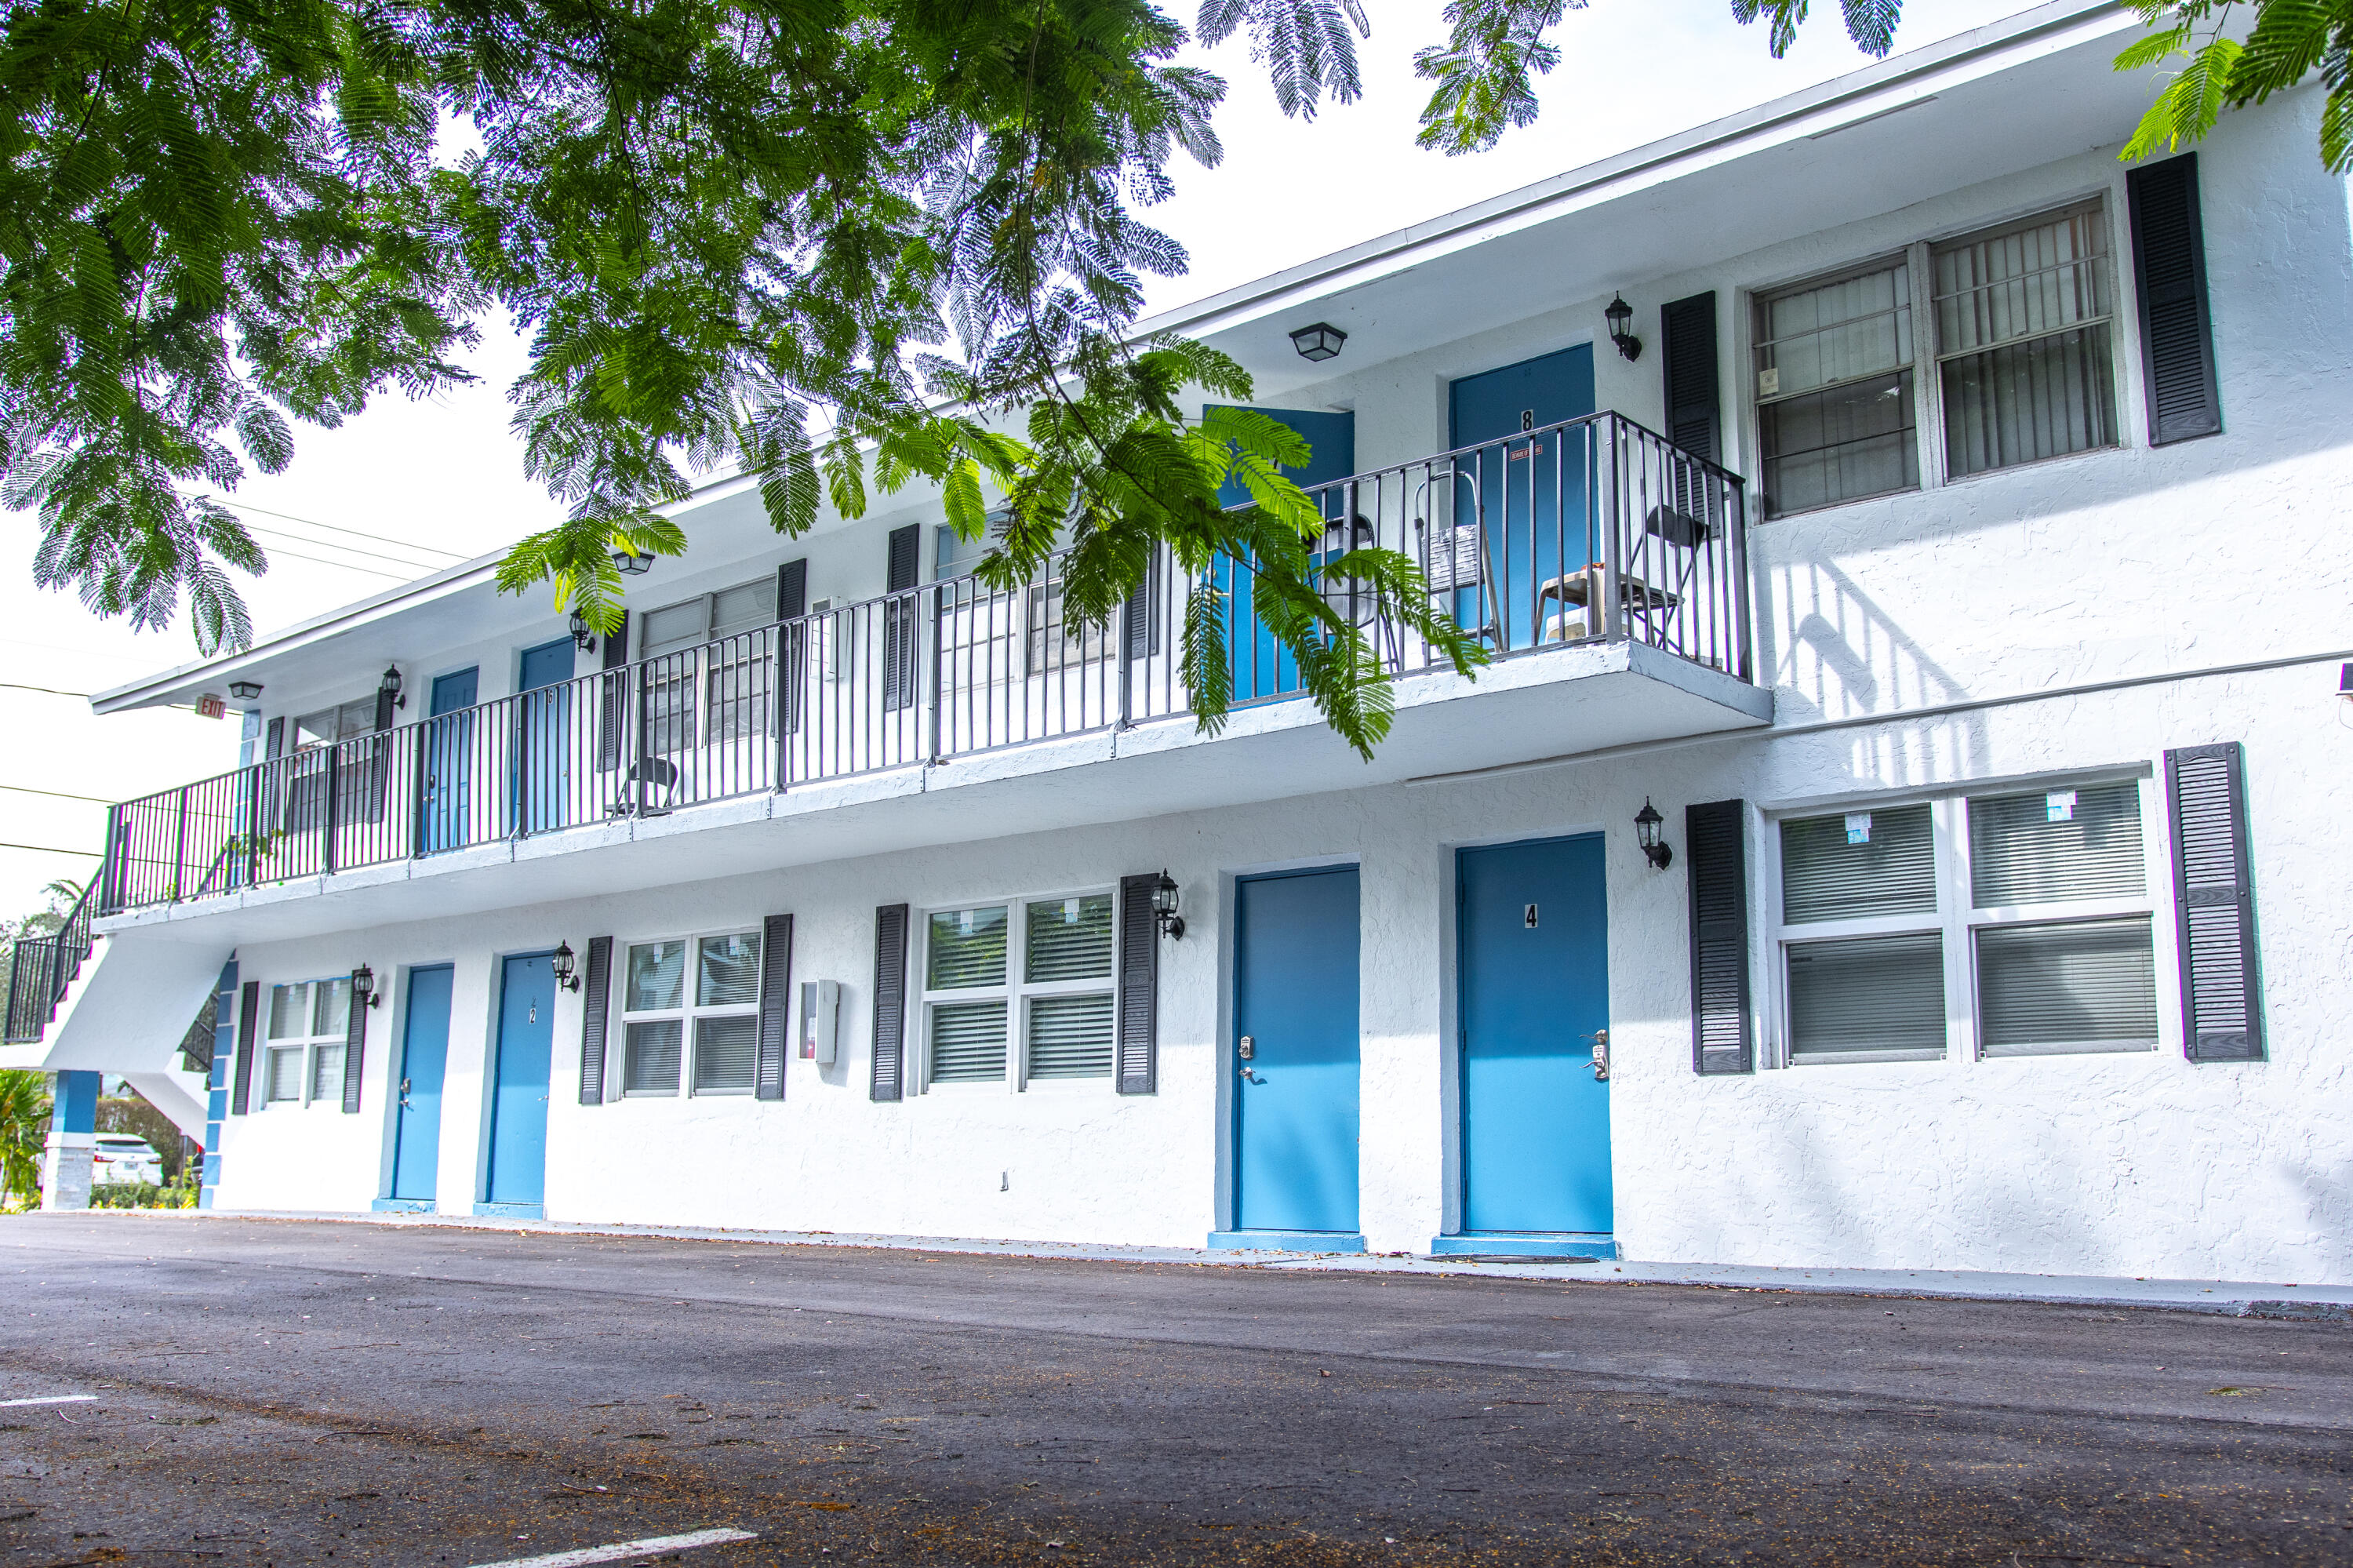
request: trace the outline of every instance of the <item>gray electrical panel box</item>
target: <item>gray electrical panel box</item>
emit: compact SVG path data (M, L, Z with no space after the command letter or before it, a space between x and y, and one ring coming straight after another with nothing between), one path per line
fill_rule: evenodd
M824 1065L832 1065L837 1060L839 1027L839 984L832 980L801 981L799 1005L799 1056Z

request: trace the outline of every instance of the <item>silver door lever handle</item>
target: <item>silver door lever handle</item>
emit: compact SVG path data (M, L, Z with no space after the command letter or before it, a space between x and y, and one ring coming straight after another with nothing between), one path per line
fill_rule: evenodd
M1609 1080L1610 1071L1609 1044L1609 1033L1606 1028L1595 1032L1588 1037L1591 1042L1590 1065L1596 1081L1606 1082Z

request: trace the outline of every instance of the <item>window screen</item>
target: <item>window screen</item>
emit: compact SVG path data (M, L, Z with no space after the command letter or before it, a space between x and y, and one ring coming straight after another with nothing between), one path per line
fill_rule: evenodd
M1909 267L1899 263L1765 298L1757 305L1756 385L1767 515L1778 515L1919 485Z
M757 1048L757 1018L749 1015L698 1018L695 1023L694 1087L698 1093L750 1090L754 1085Z
M1941 1053L1947 1044L1942 934L1922 933L1791 945L1788 950L1788 1011L1792 1057Z
M2099 786L1969 800L1968 809L1973 902L1978 909L2143 895L2146 884L2137 783L2127 781Z
M932 1009L930 1079L942 1083L1001 1080L1006 1076L1006 1002L999 1001L937 1004Z
M1036 1079L1108 1077L1113 1071L1113 1007L1111 994L1036 997L1030 1003L1028 1076Z
M343 1044L322 1045L313 1051L310 1097L313 1101L332 1100L340 1103L343 1090L343 1065L345 1048Z
M271 1102L300 1102L302 1095L302 1069L304 1052L301 1047L275 1048L269 1053L268 1091L267 1098Z
M1929 806L1918 805L1785 821L1781 829L1784 921L1790 924L1909 914L1933 914L1937 908L1934 834Z
M1947 472L1957 477L2116 443L2116 415L2112 349L2113 291L2105 217L2098 202L1936 247L1932 255Z
M1982 1051L1989 1054L2021 1054L2074 1045L2154 1046L2158 1037L2151 919L2136 917L2053 925L1983 927L1977 931L1977 969Z
M674 1095L679 1091L681 1061L681 1022L674 1019L631 1022L626 1029L622 1090L627 1094Z

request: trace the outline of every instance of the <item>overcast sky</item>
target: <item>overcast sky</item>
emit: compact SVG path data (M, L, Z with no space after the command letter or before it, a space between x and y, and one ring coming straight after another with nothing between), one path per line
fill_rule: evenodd
M1543 117L1486 154L1448 160L1413 143L1423 92L1410 74L1413 51L1443 37L1439 0L1373 1L1374 37L1361 46L1366 97L1305 123L1284 120L1240 39L1205 57L1231 84L1217 123L1229 154L1217 170L1180 164L1177 196L1145 215L1191 252L1189 274L1155 282L1150 307L1162 310L1867 65L1844 37L1834 6L1821 5L1787 60L1771 60L1762 29L1735 25L1726 0L1596 0L1558 29L1565 63L1540 85ZM523 364L522 344L496 322L470 362L480 384L425 404L392 397L337 431L299 430L294 465L277 478L249 478L234 494L273 556L270 571L245 590L260 629L304 619L448 561L499 547L555 517L557 507L522 474L503 390ZM1 841L37 848L0 848L0 913L34 909L50 878L88 874L104 827L100 803L193 780L236 765L236 724L167 711L95 719L83 701L13 688L28 684L85 694L193 658L185 625L143 635L94 619L71 597L34 589L28 577L36 529L25 514L7 514L9 558L0 572L0 709L22 741L0 765ZM1910 0L1900 45L1915 48L2024 8L2014 0Z

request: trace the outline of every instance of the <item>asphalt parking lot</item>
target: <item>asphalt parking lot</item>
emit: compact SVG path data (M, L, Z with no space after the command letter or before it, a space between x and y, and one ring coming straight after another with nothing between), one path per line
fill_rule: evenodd
M23 1215L0 1224L0 1564L494 1563L606 1547L613 1563L1504 1563L2170 1564L2353 1563L2353 1327L2168 1311L1451 1277L1324 1273L159 1214ZM724 1531L729 1541L630 1546Z

